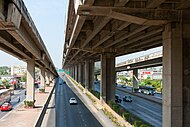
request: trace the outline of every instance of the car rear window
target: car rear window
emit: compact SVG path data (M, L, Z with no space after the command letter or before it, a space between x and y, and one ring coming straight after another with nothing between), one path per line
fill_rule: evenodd
M1 106L8 106L8 103L5 103Z

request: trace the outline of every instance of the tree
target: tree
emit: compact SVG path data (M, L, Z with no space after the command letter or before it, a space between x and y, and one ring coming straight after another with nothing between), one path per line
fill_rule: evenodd
M150 77L146 77L148 78L142 81L146 84L144 85L151 85L151 81Z
M26 82L26 76L22 76L21 79L22 82Z

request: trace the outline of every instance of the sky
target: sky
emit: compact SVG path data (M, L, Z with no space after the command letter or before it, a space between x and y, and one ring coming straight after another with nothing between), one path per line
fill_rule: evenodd
M62 57L64 41L64 35L66 20L67 0L56 0L56 3L55 0L23 0L27 8L29 13L33 20L37 29L40 34L45 45L48 51L55 66L55 67L60 68L62 67ZM0 62L0 66L8 66L17 65L26 66L26 63L21 61L14 57L2 51L0 51L0 56L1 60ZM153 49L130 55L127 55L116 58L116 63L125 61L125 60L134 58L154 52L158 51L162 49L160 46L159 48Z

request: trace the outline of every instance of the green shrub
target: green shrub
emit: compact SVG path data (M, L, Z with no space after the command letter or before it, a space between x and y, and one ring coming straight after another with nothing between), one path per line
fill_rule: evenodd
M122 116L126 121L130 121L131 117L131 114L126 112L125 111L122 115Z
M139 127L143 124L142 121L135 121L134 123L134 127Z
M141 125L139 126L141 127L151 127L149 125L143 124Z
M26 108L30 107L34 107L34 105L35 101L26 101L25 99L24 104Z
M45 92L45 89L41 88L38 90L41 92Z
M119 105L115 104L113 106L113 110L118 113L119 111Z
M108 105L112 108L115 103L112 101L108 101Z

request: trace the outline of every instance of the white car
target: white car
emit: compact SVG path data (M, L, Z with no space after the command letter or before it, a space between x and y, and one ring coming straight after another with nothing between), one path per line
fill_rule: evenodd
M69 101L70 105L73 104L77 104L77 102L76 98L72 97L72 99L71 97Z

